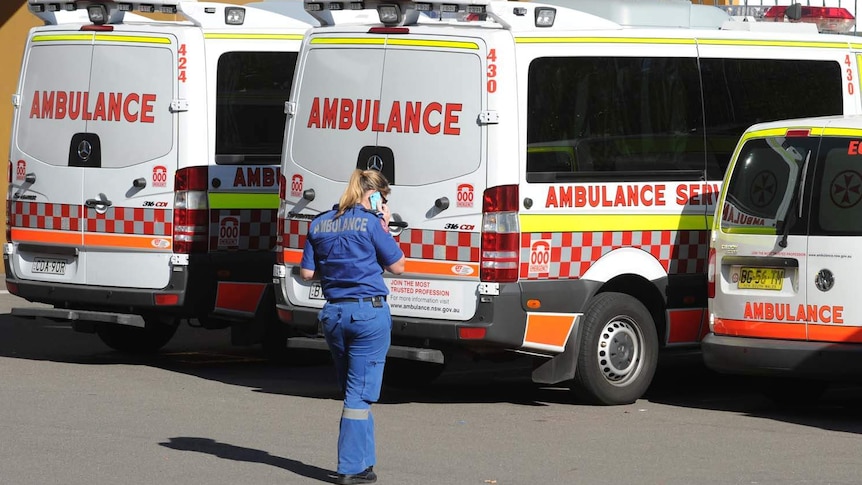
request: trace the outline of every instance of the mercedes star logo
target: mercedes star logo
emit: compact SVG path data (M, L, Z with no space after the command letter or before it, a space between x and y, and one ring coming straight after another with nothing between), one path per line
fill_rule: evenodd
M372 155L367 162L367 169L373 170L382 171L384 163L382 158L378 155Z
M86 140L82 140L79 144L77 148L77 153L79 157L82 161L87 161L90 157L92 153L92 146L90 142Z

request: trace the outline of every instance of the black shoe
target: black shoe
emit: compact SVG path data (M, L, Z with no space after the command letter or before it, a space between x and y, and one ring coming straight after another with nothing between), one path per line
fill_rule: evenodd
M377 481L377 477L372 467L369 467L361 473L355 474L337 474L336 484L343 485L362 484L373 483Z

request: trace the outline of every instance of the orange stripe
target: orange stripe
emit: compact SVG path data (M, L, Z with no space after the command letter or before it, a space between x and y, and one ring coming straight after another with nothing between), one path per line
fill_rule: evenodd
M431 261L425 260L407 259L405 266L405 273L420 274L429 274L463 278L472 278L474 279L479 277L479 268L478 264L470 264L458 262L446 261ZM285 264L291 264L298 265L301 261L303 251L295 249L283 249L283 257Z
M82 245L82 236L81 232L35 229L11 228L11 237L13 242L37 242L55 244L60 244L78 246Z
M808 324L809 340L816 341L850 343L862 343L862 327L834 325Z
M151 235L121 235L90 233L84 233L84 244L88 246L113 247L140 249L158 251L167 251L171 250L172 242L170 238Z
M702 324L705 317L705 313L704 309L688 309L684 310L668 310L668 317L669 326L668 337L668 343L692 343L700 341Z
M530 343L560 347L564 347L567 339L569 335L575 319L574 315L539 314L533 313L528 313L527 318L525 336L524 340L526 344Z
M768 338L792 340L806 340L806 330L804 322L794 323L778 323L722 319L715 318L714 333L718 335L743 336L747 337Z
M405 265L405 273L422 274L429 274L463 278L478 279L479 275L479 265L457 262L432 261L426 260L407 259ZM469 268L469 274L462 274L462 272L456 272L455 268Z
M286 264L296 264L298 265L301 261L303 250L287 249L283 249L283 259Z

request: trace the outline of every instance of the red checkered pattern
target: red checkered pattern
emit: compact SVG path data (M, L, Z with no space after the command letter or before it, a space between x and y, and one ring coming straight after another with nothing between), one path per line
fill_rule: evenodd
M618 232L549 233L522 233L521 238L520 278L533 280L577 278L584 274L594 262L610 251L625 247L637 248L651 254L664 268L670 274L690 274L705 273L708 250L708 231L622 231ZM542 240L550 242L550 263L546 272L530 272L530 255L533 242Z
M81 231L81 214L82 206L78 205L59 204L16 201L10 202L9 223L11 227L60 230Z
M172 211L168 209L117 207L109 207L104 214L97 213L95 209L88 208L85 223L87 232L98 233L167 236L172 235Z
M275 248L277 240L277 210L273 209L223 209L210 211L210 250L218 250L219 230L219 225L222 217L233 216L239 218L239 245L230 250L269 251Z
M407 258L478 262L479 258L481 238L479 233L473 232L439 231L406 229L396 239ZM308 233L309 221L303 220L286 220L285 225L285 232L283 240L283 248L303 249Z

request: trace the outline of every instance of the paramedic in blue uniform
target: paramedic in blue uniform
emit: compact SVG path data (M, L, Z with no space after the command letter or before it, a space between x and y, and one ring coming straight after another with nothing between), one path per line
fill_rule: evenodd
M385 177L376 170L356 170L352 175L338 205L315 218L310 225L301 263L300 275L305 280L320 279L326 302L318 317L334 360L337 375L344 397L338 444L337 484L373 483L377 479L372 467L376 464L374 429L371 404L378 400L382 384L385 359L391 340L391 314L386 300L388 293L382 274L384 269L398 275L404 271L405 257L398 244L388 231L390 212L385 201L391 189Z

